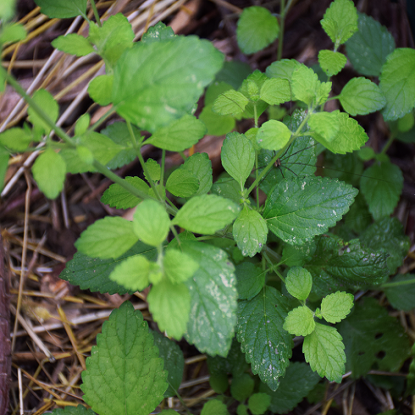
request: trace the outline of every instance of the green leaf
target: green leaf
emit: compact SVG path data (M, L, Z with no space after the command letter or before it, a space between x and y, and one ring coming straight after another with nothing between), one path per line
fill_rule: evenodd
M51 43L54 48L64 52L70 54L77 56L85 56L91 53L95 53L95 50L87 39L82 36L73 33L65 36L60 36L54 39Z
M179 168L173 171L168 178L166 184L166 188L169 192L178 197L190 197L196 194L199 188L200 183L198 178L190 171L183 167L179 167Z
M242 211L239 215L233 225L233 236L239 248L242 252L242 255L252 257L261 251L264 244L266 244L268 231L266 222L258 212L249 208L245 205Z
M156 247L163 243L167 236L170 228L170 219L164 207L157 201L150 199L146 199L138 205L134 214L133 227L135 234L146 244Z
M112 97L111 93L113 84L113 74L107 74L103 75L100 75L91 80L88 86L88 93L93 100L97 103L102 106L106 106L112 102Z
M176 37L172 39L148 44L140 44L126 51L118 61L114 71L114 80L112 96L119 115L146 130L153 132L158 128L166 125L188 113L203 92L205 86L213 80L215 74L222 66L223 56L210 42L193 37Z
M403 187L403 177L400 168L396 165L389 162L380 162L376 161L372 166L368 168L362 176L360 182L361 191L369 207L369 209L375 220L377 220L392 213L398 203Z
M375 19L362 13L358 13L358 32L353 35L346 43L346 47L347 55L352 65L357 72L366 76L379 76L382 65L386 62L386 58L395 48L395 42L391 33Z
M221 154L221 158L222 164L227 173L231 176L240 184L241 190L243 190L246 179L248 178L255 164L255 151L253 145L245 136L245 135L235 132L227 135L223 143Z
M0 3L0 17L3 21L7 21L12 19L14 16L16 11L15 8L15 1L13 0L5 0Z
M256 141L259 146L264 149L278 151L285 147L289 141L291 136L291 132L287 126L283 123L279 121L274 120L270 120L263 123L259 129L258 133L256 137Z
M264 393L256 393L249 397L248 406L253 415L261 415L265 413L271 403L271 398L268 394Z
M327 9L321 22L322 27L335 45L336 50L340 44L345 43L358 29L357 23L358 19L357 11L352 0L336 0L331 3L329 8Z
M310 334L314 331L316 322L315 324L313 313L312 310L305 306L300 306L290 311L287 316L284 323L283 328L291 334L298 336L306 336Z
M229 386L229 382L228 377L226 374L214 374L216 375L211 374L209 378L209 384L212 389L217 393L219 394L223 394L227 390Z
M274 392L278 386L278 379L284 375L286 367L289 365L289 358L291 357L293 344L292 337L283 328L284 321L287 315L287 308L286 299L273 287L265 286L257 296L248 301L240 301L238 307L238 320L236 328L238 341L241 343L241 349L246 355L246 361L251 364L253 374L258 374L261 380L267 384Z
M310 115L308 122L310 129L316 132L323 137L325 141L330 142L336 137L339 131L339 118L338 116L339 112L318 112Z
M409 311L415 309L415 304L414 300L415 296L415 274L407 274L403 275L399 274L390 281L391 284L400 282L403 285L387 286L383 289L385 293L388 300L393 307L398 310Z
M33 176L39 188L46 197L50 199L55 199L60 193L63 188L66 174L66 168L65 163L61 156L52 149L50 147L38 157L33 165L32 170Z
M247 406L243 404L239 404L236 410L236 414L239 415L249 415L248 411L248 407Z
M161 22L159 22L153 26L149 27L146 33L144 33L141 39L141 43L149 43L158 42L163 40L167 40L176 36L172 28L168 26Z
M55 408L52 412L53 415L95 415L95 414L91 409L87 409L86 407L82 405L75 406L77 407L68 406L63 409L57 408Z
M265 81L261 88L260 94L260 98L264 101L271 105L278 105L292 100L290 84L286 79L273 78Z
M220 115L228 115L239 116L244 110L249 101L243 94L232 89L219 95L215 101L212 108L213 112L214 112Z
M278 37L279 31L279 25L277 19L265 8L257 6L245 8L239 18L236 31L238 44L242 52L246 54L251 54L263 49L274 41Z
M212 108L214 104L210 104L205 106L199 116L199 118L205 125L207 129L207 134L212 135L219 136L227 134L235 128L235 119L232 115L227 115L223 116L213 112Z
M149 305L149 309L152 314L153 318L157 323L160 331L166 331L168 336L180 340L186 331L186 327L189 320L190 307L191 303L191 297L188 288L185 284L174 284L168 279L164 278L163 280L153 286L147 298Z
M80 137L80 142L91 151L95 159L101 163L105 165L109 164L123 149L123 148L105 135L93 131L89 131Z
M199 268L199 264L188 255L176 249L168 249L165 254L163 259L163 263L164 271L168 279L174 284L184 282L194 275L198 268Z
M132 47L135 34L127 18L123 14L119 13L109 17L100 27L94 24L90 24L89 29L89 35L88 40L92 43L96 45L98 52L110 68L114 66L122 54L128 49Z
M397 372L410 353L410 345L409 340L398 320L388 315L388 311L383 307L373 298L364 298L362 302L355 304L354 310L352 314L338 325L339 331L343 337L346 348L347 361L346 366L347 371L352 371L353 378L357 378L366 374L376 362L378 370Z
M327 75L329 77L336 75L345 67L347 60L345 55L341 53L328 50L321 50L318 55L318 60L321 68Z
M308 297L311 291L312 285L312 277L310 273L306 269L299 267L292 267L288 272L285 282L286 287L288 292L293 296L301 301L305 301Z
M234 377L231 384L231 394L233 398L240 402L244 402L252 394L254 389L255 384L254 380L249 374L245 373L240 376Z
M155 132L146 142L162 149L179 152L189 148L197 143L204 135L206 131L206 128L202 121L191 115L186 114L181 118L172 122L168 126L157 129Z
M20 152L27 150L30 144L33 139L33 136L31 132L24 129L15 127L16 128L11 128L1 133L0 134L0 144L9 149Z
M26 38L27 34L26 30L22 24L14 23L6 23L5 24L3 20L2 29L0 36L0 44L12 43L24 40Z
M267 198L263 215L267 222L269 229L284 241L294 245L302 244L316 235L327 232L328 228L334 226L348 210L358 192L351 186L337 180L310 176L305 178L285 179L277 184Z
M186 169L198 178L199 182L199 187L195 195L199 196L205 194L209 192L212 186L213 177L212 176L212 164L207 153L196 153L191 156L187 158L182 168Z
M234 333L234 328L236 321L237 298L236 281L233 264L228 260L226 253L220 249L213 246L197 242L182 242L183 251L199 263L199 268L191 279L187 280L186 284L191 294L191 301L192 319L188 322L186 339L197 347L200 352L205 352L213 356L218 354L225 357L229 350Z
M176 396L174 389L178 391L183 377L184 365L185 364L183 354L178 344L159 333L153 330L154 343L158 348L160 357L164 360L164 368L168 373L168 378L169 386L164 394L164 397Z
M156 182L160 180L161 176L161 167L158 162L150 158L145 163L147 171L149 175L149 177L147 176L145 172L144 171L144 175L147 181L150 182L150 179Z
M256 70L251 74L243 81L239 91L241 93L246 97L250 99L250 101L246 107L244 113L241 115L245 118L253 118L258 117L267 109L269 105L265 102L260 99L256 94L255 99L250 96L254 89L256 91L261 90L263 84L269 79L265 74L258 70Z
M346 355L344 351L345 347L342 341L342 337L335 328L323 325L319 323L315 323L315 330L309 335L305 337L302 349L306 360L309 363L312 370L317 372L322 377L327 377L327 379L333 382L341 383L342 377L345 373L345 369Z
M146 257L141 255L136 256L132 256L126 259L116 266L109 276L111 280L125 287L130 291L143 291L149 284L150 263Z
M307 106L311 106L312 104L316 102L316 91L319 85L318 75L310 68L308 68L304 65L299 65L292 73L292 78L291 85L293 94L295 99L304 102Z
M313 135L314 138L332 152L338 154L343 154L357 150L361 148L366 143L369 138L362 127L361 127L357 121L349 117L348 114L335 110L330 114L336 114L339 125L339 129L335 137L330 141L325 140L321 135Z
M90 124L91 118L88 112L79 117L75 124L75 130L74 128L75 134L76 135L80 135L84 134L87 130Z
M323 317L327 322L332 323L337 323L344 319L350 312L353 306L354 298L352 294L347 293L338 291L325 297L322 301L321 306L321 313Z
M266 71L266 75L271 78L282 78L287 80L291 82L292 75L295 69L296 69L302 65L295 59L281 59L283 60L273 62L270 66L267 67Z
M53 97L47 90L43 89L39 89L34 93L32 98L43 110L49 117L52 122L56 122L58 118L59 114L59 106ZM41 116L40 116L29 106L28 110L29 120L34 126L37 131L41 134L47 134L52 130L46 123Z
M202 415L229 415L229 413L225 404L216 399L214 399L205 403L202 409L201 414Z
M209 86L206 90L204 100L205 106L209 105L213 105L216 99L222 94L228 91L233 89L232 85L228 84L230 83L214 81ZM232 62L225 62L225 64L230 63ZM244 77L241 81L242 83L242 80L246 78ZM249 75L251 71L247 74L248 75ZM216 116L218 115L217 113Z
M241 86L242 82L252 73L252 69L248 63L235 60L230 61L225 61L222 69L218 72L216 76L215 81L219 82L223 82L227 83L233 87L231 88L237 89Z
M111 280L109 277L113 270L122 260L136 257L141 254L152 260L156 257L156 250L138 241L132 248L116 259L105 259L91 258L80 252L75 253L73 259L66 263L66 267L60 274L60 278L69 282L73 285L76 285L85 290L87 289L92 292L96 292L113 294L117 293L122 295L128 292L132 294L134 292L128 290L124 287Z
M128 414L146 415L154 410L163 398L163 394L167 388L167 372L163 370L163 360L159 358L159 353L147 325L139 311L135 311L131 303L127 301L123 303L119 309L112 312L108 320L102 325L102 334L97 335L97 346L92 347L91 356L86 360L87 368L82 374L83 383L81 388L84 393L83 399L99 414L106 415L119 413Z
M360 236L361 244L376 251L382 250L389 255L387 262L390 274L394 274L399 266L400 267L410 248L410 242L409 237L405 235L403 227L400 221L397 218L385 217L366 228L364 232Z
M212 193L216 194L220 196L231 200L237 204L239 204L241 200L241 192L240 185L233 179L224 172L219 178L212 186Z
M124 189L121 185L117 184L112 184L104 193L101 198L101 202L107 204L112 207L119 209L125 209L132 208L138 205L141 201L141 199L131 194L128 190ZM138 177L134 176L127 176L124 180L128 183L132 185L143 192L148 193L149 187L143 180Z
M7 150L5 149L0 145L0 192L4 189L5 179L8 167L9 158L9 154Z
M357 115L363 115L380 110L385 106L386 100L383 94L377 85L366 78L361 77L357 77L351 79L343 88L341 93L338 97L345 111L354 116Z
M191 198L178 212L172 222L173 224L178 225L191 232L205 234L212 234L223 228L234 220L237 216L239 212L239 207L229 200L215 195L203 195Z
M82 233L80 237L75 243L75 247L81 252L91 257L105 259L112 258L116 258L122 255L138 241L138 238L134 232L132 223L120 217L108 217L98 220L91 225Z
M236 266L235 272L237 280L237 288L239 299L245 300L249 300L256 296L265 284L265 280L266 272L261 269L254 264L249 262L242 262Z
M51 18L68 18L75 17L79 15L86 17L87 0L73 0L69 2L66 0L36 0L35 3L41 7L41 12Z

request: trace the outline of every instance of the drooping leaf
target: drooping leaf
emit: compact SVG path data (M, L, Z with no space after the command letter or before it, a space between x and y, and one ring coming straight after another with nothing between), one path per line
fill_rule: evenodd
M168 178L166 184L166 188L169 192L178 197L190 197L196 194L199 188L200 184L199 179L190 171L183 167L179 167L179 168L173 171Z
M119 217L112 217L108 216L98 220L88 227L81 235L75 243L75 247L81 252L91 257L104 259L115 258L119 257L132 247L138 241L138 237L134 232L132 222Z
M185 282L191 294L191 310L192 316L187 327L186 339L197 347L199 351L207 353L212 356L218 355L227 356L234 334L234 328L236 321L237 298L236 281L233 264L228 261L226 253L222 250L213 246L197 242L182 242L183 252L189 255L200 265L194 276Z
M167 388L167 372L163 370L163 361L160 357L152 335L149 331L147 325L139 311L135 311L131 303L127 301L123 303L119 309L112 312L108 321L103 324L102 333L97 336L97 346L92 347L91 356L86 360L87 368L82 374L83 383L81 387L84 393L83 399L98 413L104 415L110 415L116 413L146 415L154 410L161 401Z
M269 229L284 241L294 245L303 243L315 236L325 232L338 221L348 210L358 192L355 188L342 182L310 176L303 178L285 179L278 183L268 196L263 216L267 221Z
M184 282L194 275L198 268L199 268L199 264L188 255L184 253L177 249L168 249L165 254L163 259L163 263L164 271L167 277L173 284Z
M277 19L265 8L257 6L252 6L244 9L238 21L237 28L237 38L238 44L243 53L247 54L251 54L263 49L271 43L277 38L279 31L279 25Z
M251 411L253 415L260 415L264 414L267 410L271 402L271 398L268 394L264 393L255 393L249 397L248 404L249 410Z
M101 202L107 204L112 207L116 207L118 209L125 209L132 208L138 205L141 201L141 199L131 194L128 190L124 189L120 184L114 183L106 190L101 198ZM135 187L143 192L148 193L149 187L143 180L136 176L127 176L124 180Z
M385 293L388 300L394 308L398 310L409 311L415 309L415 274L407 274L403 275L399 274L390 281L391 284L397 283L401 283L403 285L387 286L383 289ZM407 282L407 284L403 283Z
M231 89L224 92L217 97L213 104L212 108L213 112L222 115L228 115L239 116L244 110L249 101L243 94L232 89Z
M350 311L353 306L353 302L354 298L352 294L338 291L325 297L322 301L321 306L321 314L325 320L331 323L337 323L344 319L350 312Z
M36 4L41 7L41 12L51 18L68 18L75 17L79 15L86 17L87 0L73 0L69 2L65 0L35 0Z
M144 33L141 39L141 43L151 43L169 39L176 36L173 30L170 26L166 26L163 22L158 22L153 26L149 27L146 33Z
M27 150L30 144L33 139L33 134L25 129L15 127L7 130L1 133L0 134L0 145L1 145L11 150L17 151L21 152Z
M48 116L52 122L56 122L58 118L59 114L59 106L53 97L51 93L44 89L39 89L34 93L32 98L41 108ZM33 108L29 106L28 110L29 120L34 126L35 130L40 134L48 134L51 130L51 128L43 119Z
M293 267L288 271L285 283L288 292L294 297L304 302L308 297L310 293L312 286L312 277L310 273L305 269L301 267Z
M166 40L134 46L123 54L118 61L114 71L114 81L112 94L113 102L117 107L117 111L121 116L144 129L153 132L158 128L166 125L188 113L203 91L204 87L212 81L216 72L222 67L223 55L213 47L210 42L193 37L175 37L170 40Z
M290 311L287 316L284 323L283 328L291 334L298 336L306 336L310 334L314 331L316 322L315 324L313 313L311 309L306 306L300 306Z
M292 351L293 344L292 337L283 328L284 321L287 315L286 300L274 287L265 286L256 297L250 300L241 301L238 306L238 320L236 328L238 341L240 341L242 350L246 355L247 362L251 364L253 374L258 374L262 381L275 391L278 386L280 377L284 375L286 367L288 366Z
M261 88L260 93L260 98L264 101L271 105L279 105L288 101L292 100L291 90L289 82L286 79L274 78L265 81Z
M302 349L306 360L309 363L312 370L317 372L322 377L326 377L331 381L341 383L342 377L345 373L345 364L346 360L345 347L342 341L342 337L334 327L323 325L319 323L315 323L315 329L311 334L305 337Z
M106 106L112 102L112 97L111 93L113 84L113 74L107 74L103 75L100 75L92 79L88 87L88 93L93 100L97 103L102 106Z
M289 128L283 123L279 121L274 120L270 120L263 123L259 129L256 137L256 141L259 146L260 147L267 150L279 151L285 147L289 141L291 136L291 132Z
M388 315L388 311L384 307L380 306L374 298L364 298L362 302L355 304L354 312L337 326L340 333L343 337L346 348L347 361L346 366L347 371L352 371L353 379L366 375L375 362L378 370L397 372L410 353L410 345L409 340L398 320Z
M134 292L144 290L150 283L149 281L150 263L146 257L142 255L135 256L132 256L124 260L115 267L109 276L110 279L118 284L123 286L130 291Z
M383 94L377 85L366 78L361 77L357 77L351 79L343 88L341 93L339 99L345 111L354 116L357 115L363 115L380 110L385 106L386 100Z
M403 177L400 168L396 165L388 161L382 162L376 161L372 166L368 168L362 176L360 182L361 191L369 207L369 209L375 220L377 220L392 213L398 203L403 187Z
M205 194L209 192L212 186L213 177L212 176L212 164L207 153L196 153L191 156L187 158L183 166L183 168L188 170L198 178L199 182L199 187L195 195L199 196Z
M95 53L96 52L89 41L85 38L77 34L72 33L65 36L60 36L54 39L51 43L54 48L64 52L70 54L80 57L81 56L85 56L91 53Z
M249 300L256 296L263 287L265 283L266 271L264 271L251 262L242 262L236 266L235 272L237 280L237 287L239 299L245 300Z
M336 52L328 50L321 50L318 55L318 60L320 65L322 69L327 75L329 77L336 75L343 69L346 64L347 60L346 56L340 52Z

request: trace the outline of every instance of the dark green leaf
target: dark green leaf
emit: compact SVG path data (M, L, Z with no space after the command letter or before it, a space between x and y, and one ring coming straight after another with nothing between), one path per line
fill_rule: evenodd
M202 415L229 415L226 405L217 399L213 399L205 403L202 409L201 414Z
M245 300L249 300L256 296L263 287L265 283L266 272L261 269L254 264L249 262L243 262L236 266L235 272L237 279L237 287L239 299Z
M231 384L231 394L233 398L240 402L242 402L249 398L252 393L254 389L255 384L254 380L249 374L245 373L240 376L234 377Z
M268 394L264 393L255 393L250 397L248 402L248 406L253 415L260 415L264 414L267 410L271 402L271 398Z
M403 284L389 287L385 287L384 290L388 300L394 308L398 310L409 311L415 309L415 274L407 274L403 275L399 274L391 280L390 283L395 283L399 282ZM404 284L405 281L408 284Z
M36 4L41 7L41 12L51 18L68 18L75 17L79 15L86 17L87 0L73 0L68 2L67 0L35 0Z
M240 87L244 79L246 79L252 71L252 69L248 63L235 60L230 61L225 61L223 66L221 70L217 74L215 80L219 82L225 82L232 86L236 90Z
M219 136L227 134L235 128L235 118L230 115L225 115L223 116L213 112L212 109L213 104L210 104L205 106L199 116L199 118L205 125L207 129L207 134Z
M144 33L141 39L141 43L151 43L169 39L176 36L172 28L168 26L161 22L159 22L153 26L149 27L146 33Z

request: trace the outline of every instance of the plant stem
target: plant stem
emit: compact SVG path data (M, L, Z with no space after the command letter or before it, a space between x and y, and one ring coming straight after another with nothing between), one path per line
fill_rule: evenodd
M285 285L285 279L277 269L275 269L279 266L277 264L273 264L269 257L268 257L267 253L264 252L263 255L267 261L270 265L270 270L272 270L284 283Z
M93 10L94 15L97 23L100 28L102 25L96 5L94 0L90 0L91 6Z
M164 185L164 181L165 165L165 158L166 152L163 148L162 153L161 169L161 173L160 182L163 186Z
M278 47L277 57L277 61L280 61L282 57L283 45L284 32L285 18L286 11L285 6L285 0L281 0L280 9L280 33Z
M406 285L413 284L415 283L415 279L410 279L412 280L402 281L390 282L382 284L381 286L382 288L393 287Z
M384 147L383 148L381 152L381 154L386 154L387 151L393 142L395 138L395 137L391 135L388 140Z

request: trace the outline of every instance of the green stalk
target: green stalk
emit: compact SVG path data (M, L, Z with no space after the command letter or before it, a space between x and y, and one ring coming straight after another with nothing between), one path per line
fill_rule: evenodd
M91 6L93 10L94 15L97 23L100 28L102 25L96 5L94 0L90 0Z
M415 279L411 279L411 280L404 281L400 281L385 283L381 285L381 288L384 288L393 287L406 285L413 284L415 283Z
M395 137L391 135L388 140L384 147L383 148L380 154L386 154L387 150L389 149L395 138Z
M280 34L279 39L277 56L277 60L280 61L282 57L283 45L284 32L285 20L286 9L285 6L285 0L281 0L280 9Z

